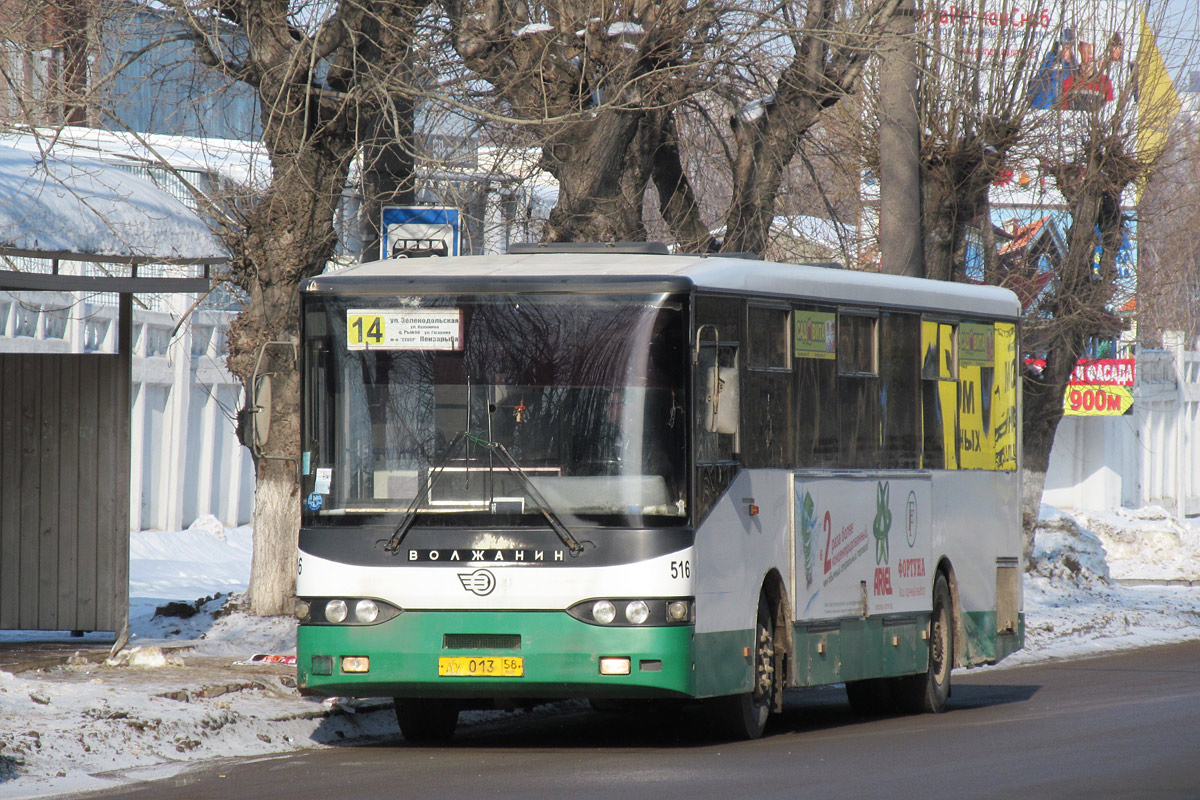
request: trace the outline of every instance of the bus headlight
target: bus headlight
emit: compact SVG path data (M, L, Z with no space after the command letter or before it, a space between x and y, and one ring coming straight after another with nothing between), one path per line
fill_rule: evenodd
M379 608L375 601L368 599L360 599L355 606L355 617L358 622L368 624L375 622L379 615Z
M325 616L326 620L335 624L345 621L348 615L348 607L345 601L341 599L333 599L328 601L325 607Z
M694 598L626 598L595 598L579 601L566 609L567 613L578 621L589 624L618 627L649 626L678 626L694 624Z
M592 616L595 621L606 625L612 623L616 617L616 608L612 602L607 600L601 600L592 605Z
M296 617L301 625L351 625L364 626L381 624L393 619L402 613L402 609L383 600L374 598L348 597L327 597L304 597L296 599Z

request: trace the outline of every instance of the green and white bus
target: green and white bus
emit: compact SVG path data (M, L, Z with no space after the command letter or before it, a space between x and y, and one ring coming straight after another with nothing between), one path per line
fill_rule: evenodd
M1017 298L1003 289L719 256L670 255L617 247L459 258L379 261L312 278L302 287L302 513L298 560L298 680L304 693L394 698L401 731L412 742L449 739L462 709L519 707L556 699L703 701L730 736L756 738L789 687L845 683L851 704L860 710L941 711L947 699L951 667L996 662L1023 646Z

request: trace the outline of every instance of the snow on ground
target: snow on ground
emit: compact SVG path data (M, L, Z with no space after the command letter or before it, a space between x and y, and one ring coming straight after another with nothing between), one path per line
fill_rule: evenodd
M283 752L396 733L394 717L385 701L332 702L298 697L292 669L276 666L233 667L231 663L255 653L294 654L294 623L287 619L259 620L237 610L236 593L245 589L249 576L250 529L226 529L209 517L180 532L137 532L131 539L131 639L120 659L106 665L78 661L45 671L0 674L0 798L41 797L169 776L203 759ZM1200 638L1200 519L1179 520L1156 508L1105 513L1061 511L1044 506L1030 573L1025 576L1026 649L1004 661L1000 668L1039 661L1085 657L1117 650ZM61 639L63 634L0 633L0 641ZM196 610L191 617L155 615L155 608L176 602L175 612ZM471 712L462 724L481 724L497 713Z
M1200 578L1200 518L1178 520L1158 507L1110 512L1066 512L1043 505L1032 563L1025 577L1026 649L1001 663L1003 667L1055 659L1078 658L1119 650L1200 638Z

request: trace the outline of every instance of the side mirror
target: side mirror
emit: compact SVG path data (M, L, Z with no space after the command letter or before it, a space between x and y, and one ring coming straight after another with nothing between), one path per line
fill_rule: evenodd
M262 371L264 358L268 349L272 347L284 347L289 349L292 365L296 362L298 356L296 344L288 341L267 341L260 346L250 384L251 398L247 408L251 429L250 444L256 456L262 458L279 458L295 461L291 458L270 456L265 453L265 448L269 439L271 423L272 395L272 373Z
M704 428L708 433L733 434L737 432L740 410L738 384L738 371L736 367L719 367L716 362L717 355L715 348L710 354L706 353L701 358L702 362L704 394Z
M261 453L268 441L270 432L272 400L272 380L270 375L257 376L253 394L252 418L253 441L256 449Z
M693 349L692 359L703 377L704 397L704 428L709 433L737 434L739 414L738 371L736 367L719 367L720 339L717 327L711 324L704 324L697 329ZM712 342L706 346L702 342L702 336L706 328L712 328Z

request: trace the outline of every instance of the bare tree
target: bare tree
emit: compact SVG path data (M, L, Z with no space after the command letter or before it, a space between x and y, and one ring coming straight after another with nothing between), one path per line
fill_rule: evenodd
M458 51L471 71L490 83L517 119L542 129L542 166L560 182L559 203L552 214L547 238L552 241L645 238L643 204L647 187L652 182L660 216L684 248L704 251L718 247L710 233L716 220L703 218L681 135L681 109L686 103L701 115L728 123L729 203L721 212L725 226L722 249L762 253L766 247L779 192L805 133L818 121L821 112L852 92L884 24L896 10L899 0L877 0L859 5L813 1L771 5L723 5L712 0L591 4L537 4L481 0L448 5Z
M166 0L165 5L184 28L203 64L252 89L258 100L263 143L270 163L270 181L262 192L244 202L241 214L227 222L223 236L233 255L229 277L249 298L230 331L228 366L245 384L252 399L254 373L273 375L270 456L256 458L255 537L249 600L255 614L289 614L294 584L294 558L298 528L299 386L293 347L298 342L300 281L323 271L337 244L336 213L355 158L365 152L372 181L390 198L404 193L410 162L384 142L398 141L410 153L412 136L410 105L416 94L410 71L423 2L376 2L369 0L296 5L278 0L213 0L201 3Z
M1142 197L1138 222L1139 251L1136 324L1138 344L1145 349L1165 347L1164 333L1177 332L1188 347L1195 348L1200 337L1200 242L1195 234L1200 228L1200 206L1194 202L1197 176L1200 172L1200 133L1193 108L1180 118L1172 131L1170 147L1164 158L1163 168L1157 171L1147 183ZM1200 75L1193 73L1193 94L1200 85Z
M1120 29L1141 31L1140 20L1094 9L1086 20L1077 16L1077 4L1062 2L1046 7L1037 17L981 0L928 15L918 31L922 46L922 202L926 277L947 280L973 280L1006 285L1016 277L998 269L998 246L994 239L991 203L995 185L1016 171L1027 173L1022 180L1044 182L1068 221L1066 252L1040 300L1030 310L1025 323L1025 352L1044 358L1046 368L1025 378L1023 508L1027 547L1031 545L1054 434L1063 413L1063 392L1090 338L1114 325L1118 254L1130 230L1134 190L1162 166L1162 149L1146 145L1145 131L1164 126L1176 109L1149 36L1142 39L1135 61L1127 61ZM982 270L967 275L966 240L970 231L978 231ZM1124 80L1108 78L1125 70Z

